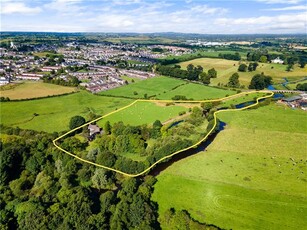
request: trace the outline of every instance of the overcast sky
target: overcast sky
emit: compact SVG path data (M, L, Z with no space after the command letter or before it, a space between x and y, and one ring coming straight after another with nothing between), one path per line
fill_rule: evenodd
M239 33L243 34L258 33L306 33L307 15L307 0L237 0L233 1L227 0L166 0L162 1L158 0L1 0L1 31L28 31L73 32L138 32L142 33L153 32L177 32L211 34L232 34Z

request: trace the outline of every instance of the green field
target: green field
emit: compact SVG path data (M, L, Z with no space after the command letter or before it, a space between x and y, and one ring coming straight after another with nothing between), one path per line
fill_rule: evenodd
M131 77L125 76L121 76L120 78L127 81L129 84L132 83L134 82L132 81L137 82L142 81L142 79L138 78Z
M283 78L287 77L290 80L296 80L301 78L307 76L307 66L303 69L296 65L293 71L288 72L286 71L287 65L274 64L260 63L256 70L252 72L239 72L240 79L239 77L240 84L247 86L249 85L252 77L256 74L264 72L264 74L271 76L273 79L274 83L278 83L285 82ZM206 71L211 68L215 68L218 73L217 78L211 78L211 85L216 85L220 83L226 84L228 81L230 76L237 71L240 62L230 60L211 58L200 58L189 61L180 63L182 68L186 68L188 64L199 65L203 67Z
M235 91L219 89L202 85L199 84L190 83L182 85L175 89L159 95L156 97L159 99L172 99L174 96L179 95L183 95L187 97L187 98L191 98L195 100L197 100L212 99L225 97L227 95L232 95L236 93Z
M61 54L58 54L50 52L35 52L34 51L33 56L37 56L41 58L44 57L46 57L48 55L52 55L57 56Z
M296 83L291 83L287 84L287 88L288 87L291 89L296 89L296 87L298 84L302 84L307 83L307 79L305 80L303 80Z
M134 98L144 98L144 94L147 94L148 97L155 97L159 99L171 99L176 95L183 95L189 98L201 100L205 98L218 98L223 97L236 93L233 91L225 90L204 86L199 84L189 83L185 81L178 79L166 77L156 77L152 78L127 85L122 87L106 91L99 93L102 95L120 96ZM135 92L137 93L135 96Z
M178 86L186 83L185 81L173 78L165 77L156 77L141 81L121 87L106 91L99 93L102 95L121 96L135 98L144 98L144 94L148 94L148 97L156 96L161 93L169 91ZM137 94L136 96L134 93L135 91Z
M105 122L108 121L111 123L122 121L126 124L135 125L150 124L159 119L162 123L174 117L177 117L179 112L189 110L185 107L172 105L172 106L157 105L156 103L152 102L137 102L137 103L128 108L111 115L99 121L98 124L102 127Z
M102 115L129 104L133 101L128 99L104 97L102 96L96 96L84 91L69 95L50 98L17 102L5 102L0 104L1 108L0 120L2 124L13 126L18 126L21 128L50 132L67 130L69 121L72 116L79 115L84 116L86 119L90 112L100 115ZM39 116L34 116L35 112Z
M213 224L225 229L302 229L307 225L306 214L307 210L306 189L307 184L306 172L306 160L307 117L305 112L277 106L272 105L246 111L234 112L227 112L219 114L219 118L227 124L225 130L221 131L207 150L175 163L160 174L158 178L153 196L153 200L158 202L160 216L164 213L166 209L173 207L177 210L185 209L191 213L192 217L199 221Z
M10 89L6 90L1 90L0 92L0 96L3 97L8 97L12 100L13 99L27 99L32 98L43 97L68 93L76 91L76 88L72 87L67 87L58 85L39 82L28 81L21 84L18 84Z

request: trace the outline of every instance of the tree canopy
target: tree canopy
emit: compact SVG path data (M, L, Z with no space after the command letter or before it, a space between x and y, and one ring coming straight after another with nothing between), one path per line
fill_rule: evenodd
M268 76L266 76L263 74L257 74L255 75L254 75L249 86L249 89L254 89L261 90L268 87L268 86L272 84L272 77Z
M76 116L75 116L70 119L69 126L70 129L74 129L84 124L86 123L84 122L86 122L84 117L78 115Z

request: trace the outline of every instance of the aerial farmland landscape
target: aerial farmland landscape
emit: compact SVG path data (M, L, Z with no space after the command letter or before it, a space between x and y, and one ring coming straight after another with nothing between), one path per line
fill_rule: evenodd
M136 0L85 1L81 0L5 0L0 3L1 12L0 33L0 230L33 230L52 229L101 230L149 229L176 230L259 229L294 230L307 229L307 8L304 0L264 0L232 1L168 0L164 1Z

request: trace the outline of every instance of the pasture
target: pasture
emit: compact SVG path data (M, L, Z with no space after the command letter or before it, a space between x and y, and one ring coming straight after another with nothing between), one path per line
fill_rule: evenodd
M290 109L271 104L271 105L245 111L220 113L218 117L227 124L226 129L220 132L207 150L175 163L165 170L157 177L158 181L155 185L155 189L152 199L158 203L160 218L167 209L173 207L177 210L185 209L190 212L192 217L201 222L213 224L225 229L300 229L307 225L306 214L307 210L306 191L306 160L307 117L304 111Z
M132 83L138 82L143 80L142 79L134 77L130 77L123 75L125 76L121 76L120 78L127 81L129 84Z
M186 82L182 80L177 79L173 78L165 77L160 76L162 77L156 77L137 82L124 86L106 91L99 93L102 95L118 96L134 98L144 98L144 94L147 94L148 97L152 97L156 96L161 93L169 91L179 86L179 85L186 84Z
M20 84L17 84L9 89L5 90L0 90L0 96L3 97L8 97L12 100L21 99L27 99L57 95L68 93L76 91L76 88L57 85L40 82L27 81Z
M202 100L204 99L225 97L226 95L230 95L235 93L235 91L225 90L209 87L202 85L193 83L189 83L183 80L160 76L162 77L156 77L145 80L140 81L121 87L106 91L100 93L100 95L108 95L116 97L117 96L133 98L143 98L146 93L148 98L153 97L159 99L171 99L176 95L183 95L188 98L192 98L196 100Z
M183 95L187 97L188 99L191 98L195 100L213 99L220 98L224 97L228 95L232 95L236 93L236 91L219 89L217 88L210 87L199 84L192 83L188 83L188 84L181 85L175 89L161 94L156 97L159 99L172 99L174 96L179 95Z
M50 132L57 132L67 130L69 121L72 116L81 115L87 119L90 112L94 113L98 115L102 115L115 110L131 103L134 100L127 99L98 96L92 94L85 91L83 91L73 94L64 96L17 102L2 102L1 107L0 120L2 124L12 126L17 126L21 128Z
M211 68L215 68L217 71L217 78L211 78L211 85L218 85L218 83L226 84L228 81L230 76L235 72L239 73L239 79L240 83L248 87L252 78L255 74L259 74L264 72L264 74L272 77L274 83L279 83L283 82L285 77L291 80L296 80L301 78L307 76L307 65L305 68L301 68L297 65L295 65L293 71L287 72L286 70L287 66L286 65L266 63L260 63L256 70L252 72L239 72L237 71L239 66L239 61L235 61L222 59L212 58L200 58L189 61L180 63L181 67L185 69L187 65L192 64L196 66L199 65L203 67L206 71ZM243 63L247 64L249 63L243 62Z
M99 124L101 128L105 122L108 121L112 124L116 122L122 121L126 124L135 125L150 124L159 119L162 123L174 117L177 117L179 112L186 111L189 109L183 106L173 105L169 106L159 105L153 102L137 102L137 103L128 108L111 115L108 117L101 119L103 120L98 121L98 126Z

